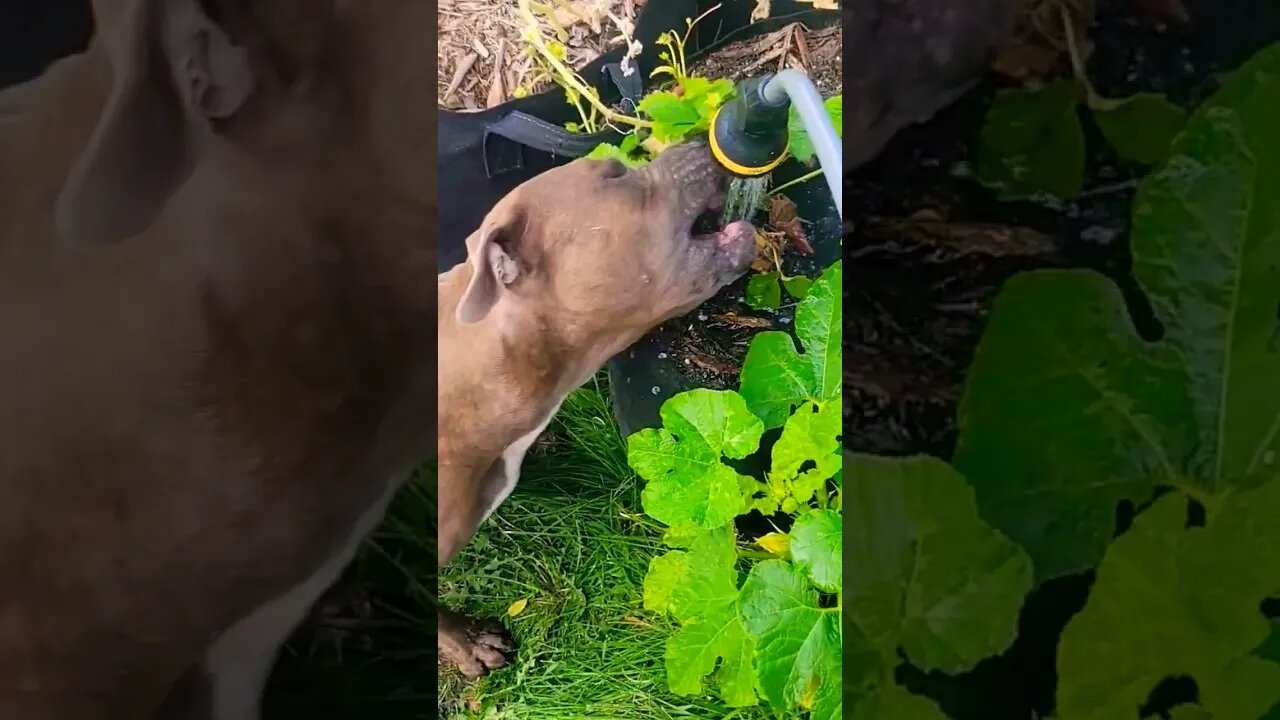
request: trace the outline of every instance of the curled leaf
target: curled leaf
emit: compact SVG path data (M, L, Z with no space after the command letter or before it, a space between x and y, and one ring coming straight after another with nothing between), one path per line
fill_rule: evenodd
M760 547L771 554L786 559L789 555L790 537L787 533L772 532L757 538L756 542Z

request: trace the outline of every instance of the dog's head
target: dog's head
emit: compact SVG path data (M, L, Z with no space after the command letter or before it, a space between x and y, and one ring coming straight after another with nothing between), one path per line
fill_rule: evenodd
M519 186L492 210L478 231L467 240L473 276L456 312L461 323L476 323L496 313L514 319L532 317L552 321L559 331L573 336L575 345L605 345L616 351L665 320L693 309L743 273L756 254L753 227L742 221L703 234L695 231L695 222L708 219L723 204L726 180L704 143L694 142L671 148L647 166L632 169L615 160L581 159L547 172ZM499 313L504 305L513 312Z
M115 242L143 231L214 147L262 167L298 168L298 159L323 155L353 159L361 174L375 178L372 191L403 199L403 205L434 205L435 185L430 166L436 118L429 100L434 94L434 48L422 41L433 5L418 0L95 0L99 38L111 62L112 90L94 134L74 166L59 200L58 221L61 234L79 242Z

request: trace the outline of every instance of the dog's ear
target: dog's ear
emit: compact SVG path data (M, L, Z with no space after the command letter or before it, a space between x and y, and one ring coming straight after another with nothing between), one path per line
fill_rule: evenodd
M481 229L467 239L469 261L472 269L472 277L457 307L456 318L460 324L472 324L484 320L497 303L503 291L521 275L520 264L516 256L520 226L514 219L487 219Z
M121 0L95 3L103 42L112 65L113 85L99 122L85 149L73 167L59 199L56 218L62 235L76 242L114 243L148 228L175 190L190 176L202 144L219 126L241 113L267 77L279 77L279 70L268 65L297 65L286 53L271 55L272 48L254 51L285 31L271 25L287 12L264 13L260 8L286 9L309 4L318 16L331 4L323 0ZM294 31L305 37L309 28L305 24Z

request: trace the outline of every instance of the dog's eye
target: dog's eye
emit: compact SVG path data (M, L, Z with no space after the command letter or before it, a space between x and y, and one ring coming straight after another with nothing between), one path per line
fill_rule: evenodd
M616 159L604 160L602 168L601 174L604 179L615 179L624 176L627 172L627 168L625 164Z

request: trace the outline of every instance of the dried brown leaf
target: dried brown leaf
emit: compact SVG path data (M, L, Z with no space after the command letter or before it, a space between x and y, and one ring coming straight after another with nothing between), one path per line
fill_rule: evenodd
M795 246L798 251L806 255L813 255L813 249L808 241L794 201L782 194L775 194L770 197L768 224L770 229L781 232L783 236Z
M741 315L731 312L727 312L719 315L712 316L712 320L728 325L739 328L752 329L769 329L773 327L773 323L767 319L753 316Z

